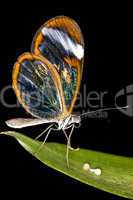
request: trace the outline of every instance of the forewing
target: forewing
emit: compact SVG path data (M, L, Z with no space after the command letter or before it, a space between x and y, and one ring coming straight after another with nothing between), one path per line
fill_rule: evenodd
M83 64L84 52L84 46L83 37L81 31L79 27L75 21L67 17L63 16L59 16L59 17L54 18L45 23L39 30L35 36L32 45L32 52L37 55L41 55L41 56L45 57L51 62L58 72L61 80L62 88L64 95L65 102L67 109L71 112L77 96L80 84L81 77Z
M52 73L50 69L51 65L47 60L39 58L38 56L33 55L29 53L26 53L19 57L17 62L15 63L13 71L13 87L20 103L21 103L26 110L34 116L39 118L43 118L50 119L58 118L62 112L61 100L60 97L59 92Z

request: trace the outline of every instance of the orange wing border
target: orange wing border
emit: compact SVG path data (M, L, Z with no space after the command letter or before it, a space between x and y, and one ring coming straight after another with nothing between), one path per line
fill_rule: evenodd
M21 64L24 60L29 59L27 60L32 60L36 59L40 61L46 65L50 71L57 90L60 96L61 101L62 113L58 118L60 119L58 120L66 118L69 114L69 113L66 108L65 104L65 100L64 100L62 88L60 78L58 72L56 70L48 60L43 57L38 56L31 53L25 52L27 53L24 53L20 56L18 57L17 61L14 65L12 75L12 86L18 99L20 104L24 107L25 110L33 116L36 117L31 111L30 113L28 106L26 106L22 98L21 99L21 94L19 89L18 86L17 81L20 71Z
M71 25L71 29L70 33L72 37L76 38L76 41L80 43L84 48L84 44L83 35L78 24L72 19L69 17L68 17L61 15L62 16L58 16L47 21L41 26L35 35L33 39L33 41L31 47L31 52L38 56L43 57L40 52L38 48L39 44L43 41L44 38L42 33L41 32L41 31L44 26L47 27L55 27L58 23L60 26L64 24L68 24L68 22L70 27ZM71 67L75 67L77 70L77 85L74 96L73 97L69 110L67 111L67 115L70 115L72 112L78 95L80 88L82 73L83 72L84 58L81 60L81 64L80 62L76 62L76 65ZM73 25L75 25L79 32L78 33L73 30ZM66 62L71 65L72 64L71 61L67 58L65 58ZM61 93L61 97L64 98L64 95L62 91ZM66 111L64 111L64 116L66 113ZM65 100L63 102L65 105Z

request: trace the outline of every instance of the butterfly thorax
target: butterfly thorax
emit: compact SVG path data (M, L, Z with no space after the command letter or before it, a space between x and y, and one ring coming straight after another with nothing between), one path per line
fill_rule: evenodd
M58 122L58 130L64 129L62 130L64 130L70 127L71 125L77 123L75 124L79 124L81 120L80 117L81 116L75 115L71 115L65 118L66 119L60 120Z

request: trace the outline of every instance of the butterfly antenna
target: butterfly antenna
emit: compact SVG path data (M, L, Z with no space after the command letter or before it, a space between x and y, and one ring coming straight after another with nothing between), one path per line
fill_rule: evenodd
M93 111L89 111L81 114L80 117L82 118L87 116L88 115L94 114L95 113L104 111L117 110L125 109L129 108L129 105L123 107L119 107L115 108L117 107L106 108L100 109Z

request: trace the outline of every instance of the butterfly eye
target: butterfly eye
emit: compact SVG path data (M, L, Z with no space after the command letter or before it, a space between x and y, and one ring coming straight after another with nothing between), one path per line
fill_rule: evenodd
M81 122L77 122L79 123L75 122L74 127L77 128L81 127Z

